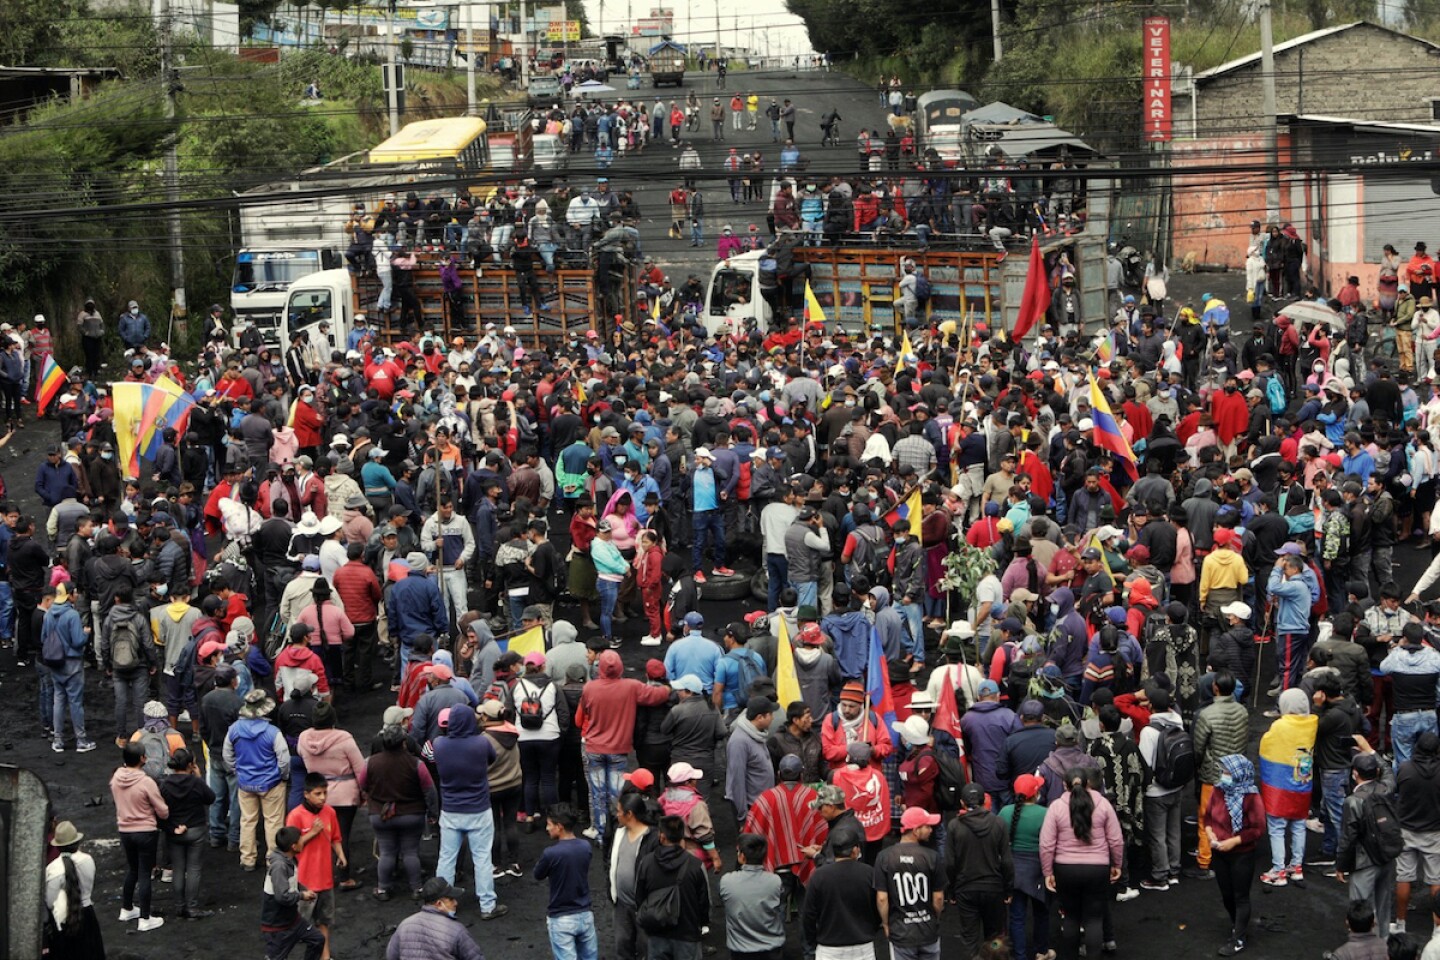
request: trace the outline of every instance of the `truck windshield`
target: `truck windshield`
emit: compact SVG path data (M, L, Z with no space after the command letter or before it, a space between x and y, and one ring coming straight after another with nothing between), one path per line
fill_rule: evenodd
M240 293L261 292L265 290L283 290L297 280L321 269L319 251L285 251L281 252L242 252L238 255L232 285L233 292Z
M334 321L334 308L331 290L320 290L304 290L294 293L290 298L287 310L289 329L292 331L324 321Z
M717 270L714 275L710 293L709 316L727 316L730 307L738 303L749 303L752 298L752 282L749 275L735 270Z

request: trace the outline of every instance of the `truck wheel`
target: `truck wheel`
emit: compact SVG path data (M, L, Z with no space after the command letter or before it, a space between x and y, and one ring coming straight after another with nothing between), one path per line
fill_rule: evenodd
M729 577L710 573L701 589L701 597L706 600L727 601L743 599L751 593L751 577L742 573L737 573Z
M763 602L768 603L769 597L768 570L762 567L750 578L750 592L753 599Z

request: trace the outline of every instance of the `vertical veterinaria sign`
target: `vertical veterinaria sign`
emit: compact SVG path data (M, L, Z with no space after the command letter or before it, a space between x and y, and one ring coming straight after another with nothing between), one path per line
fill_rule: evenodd
M1144 94L1145 139L1154 142L1170 141L1172 137L1170 38L1170 22L1167 16L1147 17L1143 22Z

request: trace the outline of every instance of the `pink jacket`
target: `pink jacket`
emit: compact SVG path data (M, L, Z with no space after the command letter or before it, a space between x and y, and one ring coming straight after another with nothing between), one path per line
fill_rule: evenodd
M139 767L122 767L112 775L110 783L117 819L117 830L122 833L137 833L158 830L158 820L168 818L170 810L162 797L156 782Z
M353 736L347 731L336 729L312 729L300 733L298 740L298 750L308 772L319 773L326 777L329 788L327 802L334 807L358 806L360 802L360 791L358 779L365 767L365 761Z
M354 627L346 615L335 603L328 601L323 606L325 641L333 647L354 636ZM316 605L312 603L304 608L297 616L295 622L307 624L311 629L310 638L311 646L318 646L321 642L321 633L319 629L319 613Z
M1176 557L1171 570L1171 583L1181 585L1195 583L1196 575L1194 560L1193 542L1188 530L1182 527L1177 529Z
M1040 855L1044 876L1053 876L1055 864L1120 866L1123 859L1123 839L1114 809L1104 796L1092 789L1088 791L1095 805L1090 843L1084 843L1075 836L1071 827L1070 796L1068 792L1048 805L1040 836Z

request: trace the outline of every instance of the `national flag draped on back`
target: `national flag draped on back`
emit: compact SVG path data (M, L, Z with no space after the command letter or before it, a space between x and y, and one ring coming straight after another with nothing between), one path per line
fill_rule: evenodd
M922 530L922 505L920 488L916 488L907 499L901 502L883 517L887 527L893 527L895 520L908 520L912 536L920 537Z
M788 633L788 627L783 615L777 612L772 615L779 617L779 627L777 645L775 676L777 699L782 710L787 709L790 704L803 699L795 667L793 650Z
M1136 455L1121 430L1110 408L1109 404L1092 371L1088 376L1093 428L1093 442L1099 447L1109 451L1119 458L1133 481L1138 479L1138 467Z
M114 406L114 426L122 467L127 477L140 477L140 460L154 458L163 441L163 430L173 428L182 434L195 401L179 385L163 376L152 384L125 381L112 383L111 389Z
M1260 743L1258 771L1260 782L1260 792L1267 815L1291 819L1303 819L1308 816L1314 776L1313 763L1319 717L1312 715L1282 717L1264 734Z
M826 316L807 278L805 289L805 320L822 323L826 323Z
M47 354L44 359L41 374L37 381L35 398L37 405L37 415L42 415L50 403L58 394L66 382L66 378L51 354Z
M523 657L531 653L545 654L545 648L544 631L542 626L538 625L506 639L498 642L506 652L513 652Z
M907 364L906 357L914 353L912 345L907 330L902 337L902 342L894 374L898 377L904 370Z
M1037 234L1033 237L1024 290L1020 304L1016 324L1010 339L1016 342L1020 341L1045 314L1050 306L1051 293Z
M893 743L898 743L898 736L893 725L896 719L896 715L890 689L889 671L883 655L883 646L877 630L872 626L866 688L869 705L876 715Z
M1100 554L1102 565L1106 572L1114 582L1114 575L1109 563L1103 544L1099 539L1098 535L1092 534L1091 541L1087 544L1087 548L1095 548Z

